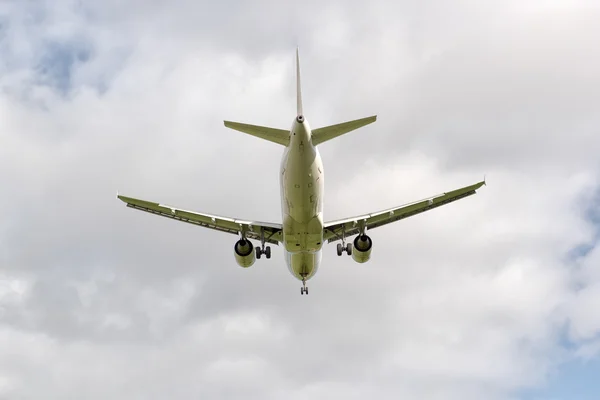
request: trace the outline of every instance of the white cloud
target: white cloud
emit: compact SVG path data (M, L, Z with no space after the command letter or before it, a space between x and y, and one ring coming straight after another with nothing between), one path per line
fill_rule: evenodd
M574 247L594 242L596 231L582 207L594 207L592 193L598 188L596 114L599 53L594 43L597 10L580 5L460 2L451 8L417 2L331 4L323 9L315 2L291 6L267 3L210 5L184 1L168 7L157 2L104 2L78 9L76 2L61 1L43 11L13 3L5 14L10 22L1 42L0 97L0 178L3 184L0 303L0 397L47 398L253 398L309 397L461 399L508 399L523 388L543 384L548 373L567 358L597 356L600 327L594 308L600 280L597 247L579 260L568 256ZM233 237L131 211L114 198L115 191L208 212L260 220L279 220L278 168L282 148L223 128L223 118L287 128L293 117L293 48L300 42L305 106L313 127L378 113L378 123L322 146L327 178L326 220L374 211L473 183L487 174L488 184L476 196L372 232L375 245L372 262L362 265L335 256L333 246L325 247L324 264L310 284L311 295L301 297L276 247L273 258L245 271L235 265L232 254ZM90 58L74 66L67 95L40 81L36 73L47 39L65 42L82 39L92 48ZM565 325L575 350L562 347Z

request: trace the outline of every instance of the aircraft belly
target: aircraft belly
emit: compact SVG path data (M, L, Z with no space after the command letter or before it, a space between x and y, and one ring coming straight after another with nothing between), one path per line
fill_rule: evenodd
M316 252L300 252L294 253L286 252L286 260L290 273L300 280L304 279L307 280L316 274L321 260L322 253L320 251Z
M322 248L323 228L322 208L323 200L323 187L322 166L319 154L316 149L310 148L302 153L291 150L286 153L282 165L281 182L282 192L283 222L283 239L286 250L290 252L317 251Z
M321 258L321 250L323 243L323 198L324 188L323 165L317 148L312 145L309 125L305 123L294 123L290 132L290 144L286 149L282 159L280 175L283 229L283 243L285 250L286 263L291 274L301 280L310 279L317 271Z

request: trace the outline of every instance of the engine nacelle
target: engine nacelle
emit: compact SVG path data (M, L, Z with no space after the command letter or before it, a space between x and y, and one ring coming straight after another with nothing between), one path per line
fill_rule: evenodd
M254 248L252 244L249 240L241 239L235 243L234 248L235 259L240 267L247 268L253 265L255 261L255 255Z
M370 258L372 247L372 241L370 237L363 234L364 235L359 235L354 239L353 246L352 257L355 261L359 263L363 263L367 262Z

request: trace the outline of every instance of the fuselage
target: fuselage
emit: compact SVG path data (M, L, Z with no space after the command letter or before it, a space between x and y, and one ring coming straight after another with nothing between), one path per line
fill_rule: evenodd
M289 271L297 278L301 280L309 280L316 272L321 260L321 251L323 243L323 211L324 173L321 158L317 148L312 144L310 127L304 118L296 118L291 128L289 145L285 150L282 158L280 176L282 210L284 254Z

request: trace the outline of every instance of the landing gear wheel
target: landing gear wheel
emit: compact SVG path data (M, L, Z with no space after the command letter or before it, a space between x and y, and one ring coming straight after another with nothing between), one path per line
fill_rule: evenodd
M271 250L270 246L267 246L264 253L265 253L267 259L270 259L271 257Z
M301 294L308 294L308 288L306 286L306 278L304 275L302 281L303 286L301 288Z
M256 259L260 259L262 254L262 252L260 248L256 247Z
M343 248L341 243L338 243L337 246L337 255L340 256L341 256L343 252Z
M346 252L349 256L352 255L352 249L353 251L352 244L353 243L347 243L346 248Z

